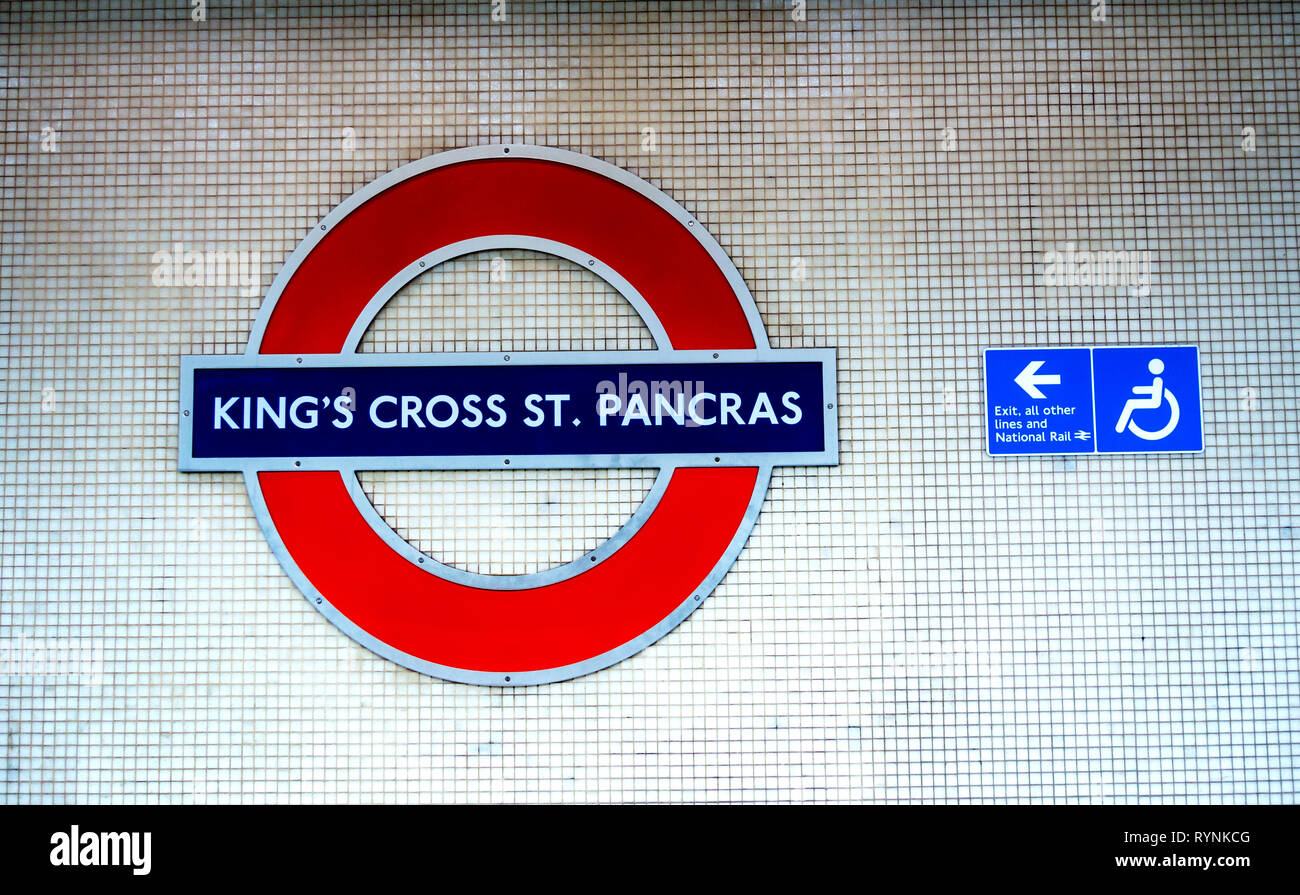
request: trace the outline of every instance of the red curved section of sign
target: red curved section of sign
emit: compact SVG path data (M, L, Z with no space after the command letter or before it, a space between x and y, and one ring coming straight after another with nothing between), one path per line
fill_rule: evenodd
M756 469L680 469L658 506L634 538L608 558L578 576L541 588L513 591L482 590L446 581L397 556L356 511L338 472L263 472L259 477L273 521L288 550L313 585L357 626L405 653L450 667L503 672L557 668L591 659L646 633L692 595L734 538L755 485ZM705 496L712 511L700 512Z
M544 587L515 591L486 590L449 582L428 573L393 551L365 522L337 472L262 472L259 480L271 520L299 569L333 606L370 635L410 655L440 665L476 671L519 672L563 667L597 657L648 632L691 596L722 557L742 523L757 481L756 468L676 470L651 518L621 549L581 574ZM459 162L402 181L352 210L305 258L278 299L259 349L260 353L331 353L339 351L358 314L395 272L444 245L484 235L527 235L559 241L591 254L626 278L650 304L676 348L753 348L755 342L738 299L713 258L684 226L651 200L603 175L560 163L525 158Z
M439 247L479 236L505 234L548 238L590 253L632 283L652 306L677 349L753 348L754 342L745 316L722 272L699 241L677 220L642 194L594 172L555 162L527 159L466 161L432 170L403 181L361 205L335 226L305 258L279 298L260 347L261 353L331 353L339 350L355 320L371 298L398 271Z

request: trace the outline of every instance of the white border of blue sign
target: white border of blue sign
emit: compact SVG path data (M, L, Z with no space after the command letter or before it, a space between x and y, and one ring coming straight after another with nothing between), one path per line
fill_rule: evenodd
M981 386L982 393L981 412L981 425L985 434L985 452L990 458L1037 457L1139 456L1148 456L1162 454L1200 454L1205 452L1205 418L1201 364L1202 353L1199 344L1180 344L1160 343L1156 344L1108 345L1066 345L992 346L983 348L981 358L982 367ZM1093 354L1096 349L1149 349L1173 348L1195 348L1197 360L1197 397L1199 412L1201 449L1197 450L1101 451L1097 449L1096 428L1098 424L1096 417L1095 372ZM1085 350L1089 350L1090 383L1093 417L1093 449L1086 451L1052 452L992 452L988 416L988 380L987 355L989 351Z

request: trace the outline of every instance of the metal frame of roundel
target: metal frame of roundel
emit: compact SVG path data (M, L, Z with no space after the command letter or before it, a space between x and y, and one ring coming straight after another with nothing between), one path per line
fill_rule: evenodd
M562 681L607 667L657 641L700 605L734 562L755 522L770 479L771 465L663 469L645 502L624 528L599 549L559 568L524 577L479 575L452 569L424 556L389 528L368 501L351 470L245 471L246 485L260 525L284 570L318 610L347 635L382 656L416 671L458 682L510 686ZM735 266L698 221L662 192L627 172L588 156L536 146L500 145L450 151L409 164L371 183L337 207L298 246L274 281L257 318L246 355L352 354L371 320L405 283L443 261L472 252L510 247L529 248L565 257L604 278L634 305L662 349L769 349L757 309Z

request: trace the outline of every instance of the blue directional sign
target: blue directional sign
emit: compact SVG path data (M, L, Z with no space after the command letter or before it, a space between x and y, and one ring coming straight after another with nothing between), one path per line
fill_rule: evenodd
M986 349L985 366L988 451L992 454L1045 454L1090 453L1095 450L1092 398L1090 349L1085 348L1021 349Z
M1137 346L1129 347L996 348L985 349L985 375L987 450L991 455L1200 452L1203 448L1198 348L1194 346Z

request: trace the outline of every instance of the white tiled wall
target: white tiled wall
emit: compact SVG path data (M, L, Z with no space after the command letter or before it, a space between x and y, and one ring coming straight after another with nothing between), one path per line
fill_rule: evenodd
M1296 214L1300 89L1295 5L1110 2L1102 23L1086 0L1036 4L808 4L803 22L788 3L508 3L495 23L490 0L452 6L208 3L201 23L184 0L153 4L13 4L0 8L4 129L0 192L0 643L1 801L807 801L812 800L1295 801L1300 692L1295 522L1300 460L1295 321L1300 285ZM717 591L677 632L609 670L565 683L509 691L447 683L404 670L355 645L306 604L269 553L237 475L177 473L175 417L179 354L240 352L267 284L307 229L351 192L398 165L449 148L507 140L545 144L595 155L650 180L698 215L742 270L776 346L839 350L842 463L837 469L779 469L751 541ZM1198 456L989 459L982 450L979 350L988 345L1198 342L1203 352L1206 452ZM386 517L423 550L466 569L516 573L565 562L612 534L651 485L647 472L369 473L363 483ZM367 338L366 351L649 347L647 331L600 281L520 251L496 281L488 257L471 257L428 274L390 305ZM1151 290L1046 286L1044 252L1076 248L1152 253ZM156 285L154 258L175 247L257 253L254 284Z

